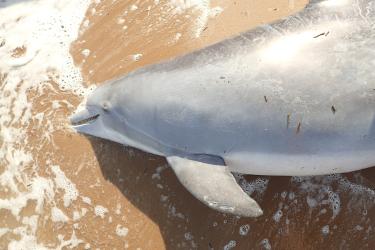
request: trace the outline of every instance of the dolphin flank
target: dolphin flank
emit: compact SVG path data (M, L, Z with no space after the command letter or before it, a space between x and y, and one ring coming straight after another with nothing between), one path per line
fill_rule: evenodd
M165 156L181 183L198 199L207 205L219 211L250 217L260 216L262 212L258 204L239 187L231 172L261 175L316 175L347 172L375 166L375 0L313 0L303 11L271 24L258 27L240 35L178 58L145 67L97 88L87 100L86 109L72 116L70 120L77 131L117 142L155 154Z

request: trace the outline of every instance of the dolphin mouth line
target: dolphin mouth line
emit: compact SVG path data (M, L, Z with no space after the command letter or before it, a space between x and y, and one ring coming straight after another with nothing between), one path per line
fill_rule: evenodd
M72 122L70 123L74 126L76 126L92 123L101 115L99 114L97 114L95 115L90 117L77 121Z

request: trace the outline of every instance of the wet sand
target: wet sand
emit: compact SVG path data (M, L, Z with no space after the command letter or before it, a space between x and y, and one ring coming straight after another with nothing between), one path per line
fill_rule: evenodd
M259 202L265 213L262 217L255 219L240 218L215 212L199 202L180 184L164 159L108 141L76 134L70 127L67 118L82 100L82 96L60 89L51 78L50 84L45 89L26 93L34 114L45 113L43 119L19 124L27 132L27 145L17 145L31 153L33 161L21 170L29 178L35 174L54 182L54 195L45 202L42 211L38 211L37 204L31 197L16 217L9 209L0 209L1 227L10 229L0 236L0 249L7 249L9 243L20 238L13 230L19 226L27 224L23 219L38 215L36 230L26 235L35 235L37 243L49 248L106 249L309 249L373 249L375 245L374 229L375 181L375 168L343 175L299 178L284 177L246 176L239 181L243 188ZM91 4L81 25L79 37L71 46L70 51L86 85L101 84L105 81L119 76L145 65L157 62L198 49L249 29L257 25L270 22L302 8L306 2L302 0L277 1L243 0L210 1L211 12L204 5L189 9L176 10L176 5L170 5L171 1L112 1L106 0ZM14 196L4 188L0 193L2 199ZM0 162L0 173L5 169L9 169L9 163ZM21 190L29 188L20 181L18 185ZM55 208L61 210L65 217L53 212ZM3 75L0 86L5 84L7 77ZM21 57L23 52L17 49ZM51 125L54 129L48 130Z

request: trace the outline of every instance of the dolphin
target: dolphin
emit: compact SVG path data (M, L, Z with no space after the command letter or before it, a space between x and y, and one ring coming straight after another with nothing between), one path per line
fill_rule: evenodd
M316 0L311 2L300 12L268 25L260 26L242 34L186 55L136 70L125 76L100 86L88 97L85 108L71 117L71 123L77 131L110 140L158 155L165 156L181 183L198 199L210 207L219 211L246 217L257 217L263 213L259 205L238 186L231 172L260 175L306 176L348 172L375 166L375 1L365 0Z

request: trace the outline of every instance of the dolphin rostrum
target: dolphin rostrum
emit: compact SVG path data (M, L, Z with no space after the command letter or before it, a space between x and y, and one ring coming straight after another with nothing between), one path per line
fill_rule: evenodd
M199 200L214 209L242 216L255 217L261 215L262 211L256 202L244 193L237 184L231 172L261 175L316 175L354 171L375 165L375 1L365 0L314 0L302 11L272 24L261 26L236 37L226 40L192 53L158 64L145 67L97 88L87 101L85 110L72 116L71 121L77 131L128 145L155 154L165 156L181 183Z

